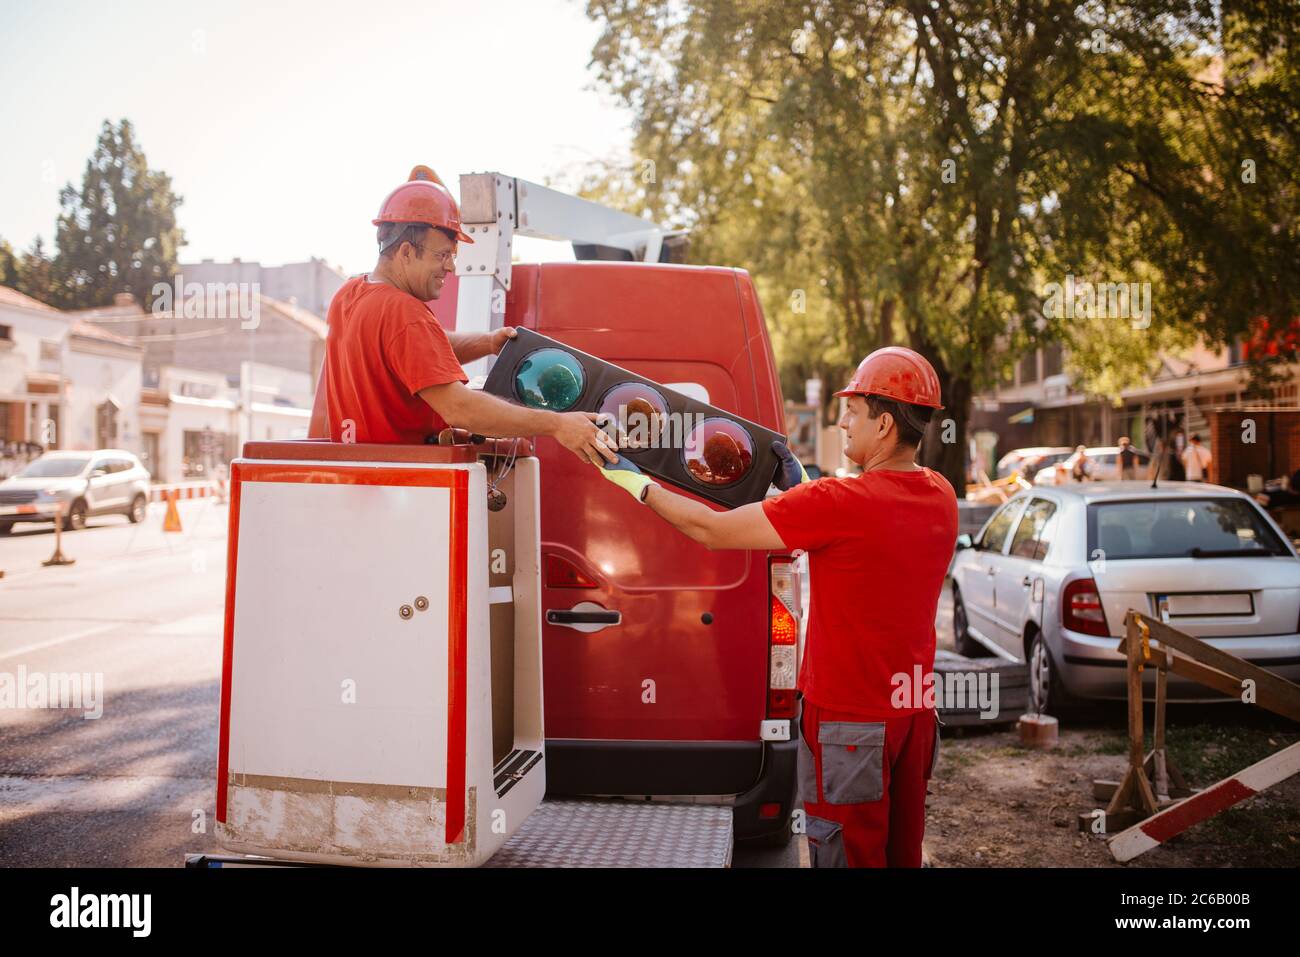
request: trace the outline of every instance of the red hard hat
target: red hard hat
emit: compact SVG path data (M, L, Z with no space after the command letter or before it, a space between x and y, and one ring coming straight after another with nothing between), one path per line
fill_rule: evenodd
M834 395L876 395L906 403L942 409L940 384L937 374L929 362L917 352L903 347L890 346L878 349L870 354L860 363L849 384Z
M473 243L472 239L462 231L460 213L455 201L435 172L427 166L419 165L414 167L407 182L390 192L383 202L379 214L372 224L393 223L420 223L451 230L460 242Z

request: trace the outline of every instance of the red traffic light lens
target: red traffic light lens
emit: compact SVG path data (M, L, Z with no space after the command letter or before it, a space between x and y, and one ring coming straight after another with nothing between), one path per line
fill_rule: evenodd
M709 418L689 432L683 453L683 463L693 479L702 484L714 487L731 485L745 477L753 463L753 442L746 429L730 420L715 417Z

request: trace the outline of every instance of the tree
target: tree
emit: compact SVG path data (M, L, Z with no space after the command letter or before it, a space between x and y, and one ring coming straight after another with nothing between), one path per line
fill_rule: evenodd
M0 285L8 286L12 288L17 288L18 278L18 260L9 242L0 237Z
M1285 314L1293 294L1278 290L1277 265L1295 245L1261 251L1259 207L1241 202L1207 145L1238 151L1221 103L1199 81L1223 46L1213 5L1201 0L1137 0L1119 6L1051 0L1030 4L1005 0L834 0L788 5L749 0L589 0L588 12L605 26L592 55L602 79L635 112L635 152L663 174L644 189L647 207L697 223L692 244L748 266L772 286L810 290L827 304L799 316L766 302L783 346L794 346L796 365L849 366L874 346L899 341L925 354L940 373L945 407L923 447L923 458L960 487L964 482L965 426L971 395L991 385L1024 351L1054 339L1068 342L1076 374L1091 390L1108 395L1149 370L1151 356L1206 329L1219 338L1239 329L1267 291L1270 313ZM1042 308L1046 286L1070 275L1096 282L1151 283L1161 305L1145 323L1111 315L1047 315ZM1220 322L1206 319L1215 299ZM1274 202L1276 189L1251 201Z
M27 251L23 253L17 267L18 290L39 301L48 304L53 304L57 297L54 275L55 267L53 260L46 254L44 241L38 236Z
M38 236L27 251L17 255L6 240L0 239L0 284L14 289L41 302L50 303L54 297L53 290L53 262L46 253L43 240Z
M116 293L129 292L144 306L151 302L154 283L168 283L175 277L178 249L185 243L174 212L182 200L173 193L169 175L149 168L144 153L136 143L132 125L125 118L116 126L105 120L94 153L87 163L80 191L69 184L60 192L61 211L56 230L57 255L54 263L57 305L66 308L86 308L111 304Z

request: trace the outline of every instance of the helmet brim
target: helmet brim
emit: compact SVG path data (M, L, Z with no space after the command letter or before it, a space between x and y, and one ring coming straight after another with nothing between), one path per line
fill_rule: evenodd
M880 392L866 392L855 390L847 389L832 393L833 397L846 397L856 395L865 396L874 394L883 398L907 404L918 405L932 409L936 411L941 411L945 408L941 404L931 405L924 403L906 402L908 401Z
M402 223L417 223L435 228L446 230L453 230L453 228L444 224L438 224L430 223L424 220L406 220L384 219L376 219L372 221L372 225L378 226L382 224L391 222ZM473 244L475 241L471 238L462 230L457 228L455 230L455 237L458 242Z

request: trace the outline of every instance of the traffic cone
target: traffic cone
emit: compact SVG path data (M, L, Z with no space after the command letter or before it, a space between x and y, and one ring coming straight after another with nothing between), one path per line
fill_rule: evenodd
M177 501L177 494L175 490L171 490L166 493L168 502L163 528L163 532L182 532L182 527L180 518L176 503Z

